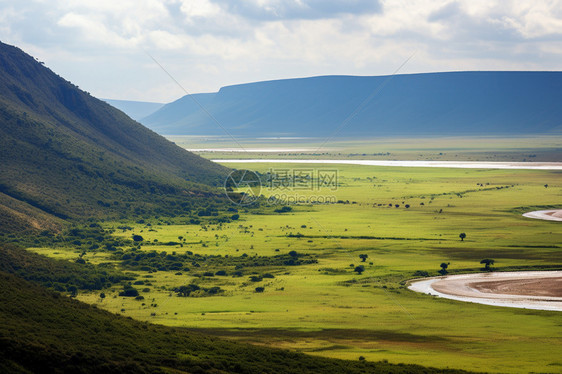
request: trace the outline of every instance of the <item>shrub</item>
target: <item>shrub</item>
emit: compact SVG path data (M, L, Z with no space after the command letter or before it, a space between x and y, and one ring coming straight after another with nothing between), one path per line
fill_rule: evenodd
M283 208L275 209L274 212L279 213L284 213L292 211L292 207L286 206L281 207Z
M135 297L139 296L138 290L134 288L131 286L125 286L123 291L119 293L119 296L130 297Z

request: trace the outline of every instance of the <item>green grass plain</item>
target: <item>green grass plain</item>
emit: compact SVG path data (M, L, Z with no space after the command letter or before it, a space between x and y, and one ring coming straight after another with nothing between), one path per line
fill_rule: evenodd
M101 300L98 293L81 293L78 299L133 318L171 326L182 326L235 340L296 350L315 355L357 360L360 355L371 361L387 360L392 363L413 363L430 366L494 372L560 372L562 368L562 314L555 312L496 307L435 298L407 290L406 283L419 269L436 276L441 262L449 262L450 273L479 271L481 258L494 258L496 270L562 268L562 223L528 219L521 216L522 212L548 207L562 207L562 171L449 169L358 166L352 165L298 165L298 169L338 169L338 188L307 191L262 189L264 195L280 193L331 196L350 204L298 205L289 213L274 213L275 206L265 207L257 212L240 210L240 220L218 225L183 225L152 220L152 226L128 222L104 222L105 228L114 228L125 223L134 229L114 233L130 238L133 233L142 235L145 243L177 241L179 236L186 238L183 246L143 244L141 249L182 253L189 251L203 255L272 256L293 251L315 255L319 263L300 266L248 267L244 277L232 277L233 267L203 264L179 275L168 271L148 272L136 271L137 277L150 283L142 301L118 296L118 287L105 292L107 297ZM172 288L195 282L203 287L221 286L225 294L209 297L177 297ZM296 168L291 164L228 164L235 168L246 168L262 172ZM37 252L60 258L77 259L78 253L62 248L34 248ZM107 252L87 253L83 258L93 263L113 262ZM275 277L252 283L247 276L253 272L257 275L271 272ZM224 270L230 275L203 277L200 273ZM352 265L365 264L363 275L354 274ZM362 264L358 254L368 254L368 259ZM263 293L254 292L257 285L266 288ZM468 234L464 242L458 238L461 232Z
M402 137L380 137L368 139L342 139L335 133L328 133L321 137L309 138L237 138L235 144L230 136L167 136L167 138L182 147L194 151L205 158L214 159L290 158L307 159L311 157L327 159L417 160L478 161L546 162L562 160L562 138L559 134L549 135L515 136L511 137L495 136L418 137L414 138Z

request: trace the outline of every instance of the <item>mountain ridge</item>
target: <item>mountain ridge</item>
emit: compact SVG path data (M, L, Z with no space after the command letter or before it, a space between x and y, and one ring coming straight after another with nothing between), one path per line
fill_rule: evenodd
M229 169L204 159L181 148L126 116L123 112L94 97L57 75L20 49L1 43L0 48L0 163L0 202L10 200L10 206L1 204L0 210L7 215L0 218L0 230L16 221L22 221L23 228L33 228L37 222L41 228L52 228L54 223L68 218L109 217L175 210L175 215L181 211L178 207L182 204L186 214L196 205L207 205L223 198L219 189ZM44 217L43 213L51 216L52 220L38 219L33 215ZM204 196L213 196L205 202Z
M347 76L339 75L264 81L223 87L216 93L186 96L166 105L140 121L148 127L163 135L221 135L225 132L198 106L197 101L220 122L222 127L236 136L317 136L324 131L333 132L344 123L341 136L441 135L512 134L562 132L561 110L557 104L562 98L562 72L470 71L465 72L424 73L387 76Z
M121 100L115 99L101 99L104 101L128 115L131 118L137 121L153 113L165 105L165 103L150 102L142 101Z

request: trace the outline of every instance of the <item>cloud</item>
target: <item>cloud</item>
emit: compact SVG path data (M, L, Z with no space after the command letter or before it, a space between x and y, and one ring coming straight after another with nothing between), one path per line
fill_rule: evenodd
M209 0L200 0L198 1L188 0L181 3L180 10L186 15L188 19L200 17L206 18L211 17L217 16L221 11L221 9L218 5L214 4Z
M562 0L537 0L533 2L510 0L415 0L404 2L389 0L370 1L364 0L339 1L331 0L254 0L238 1L216 0L100 0L93 2L79 0L19 1L0 0L0 39L34 53L57 72L99 96L132 99L167 101L182 95L144 52L148 51L191 91L213 91L224 85L269 79L328 74L375 75L391 73L415 51L415 56L400 72L505 69L562 70Z
M301 19L318 19L333 18L347 14L362 14L376 12L380 11L380 3L376 0L349 0L345 2L334 0L252 0L236 2L225 0L213 0L218 4L225 9L232 13L237 14L245 18L265 21L276 20Z

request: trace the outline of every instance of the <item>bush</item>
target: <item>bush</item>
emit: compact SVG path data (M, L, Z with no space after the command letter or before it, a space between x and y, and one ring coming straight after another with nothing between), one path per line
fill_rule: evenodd
M256 287L255 290L255 292L259 293L263 293L265 289L264 287Z
M284 213L292 211L292 207L286 206L281 207L283 208L275 209L274 212L279 213Z
M118 294L120 295L118 296L129 297L135 297L139 296L138 290L131 286L124 286L124 290Z

